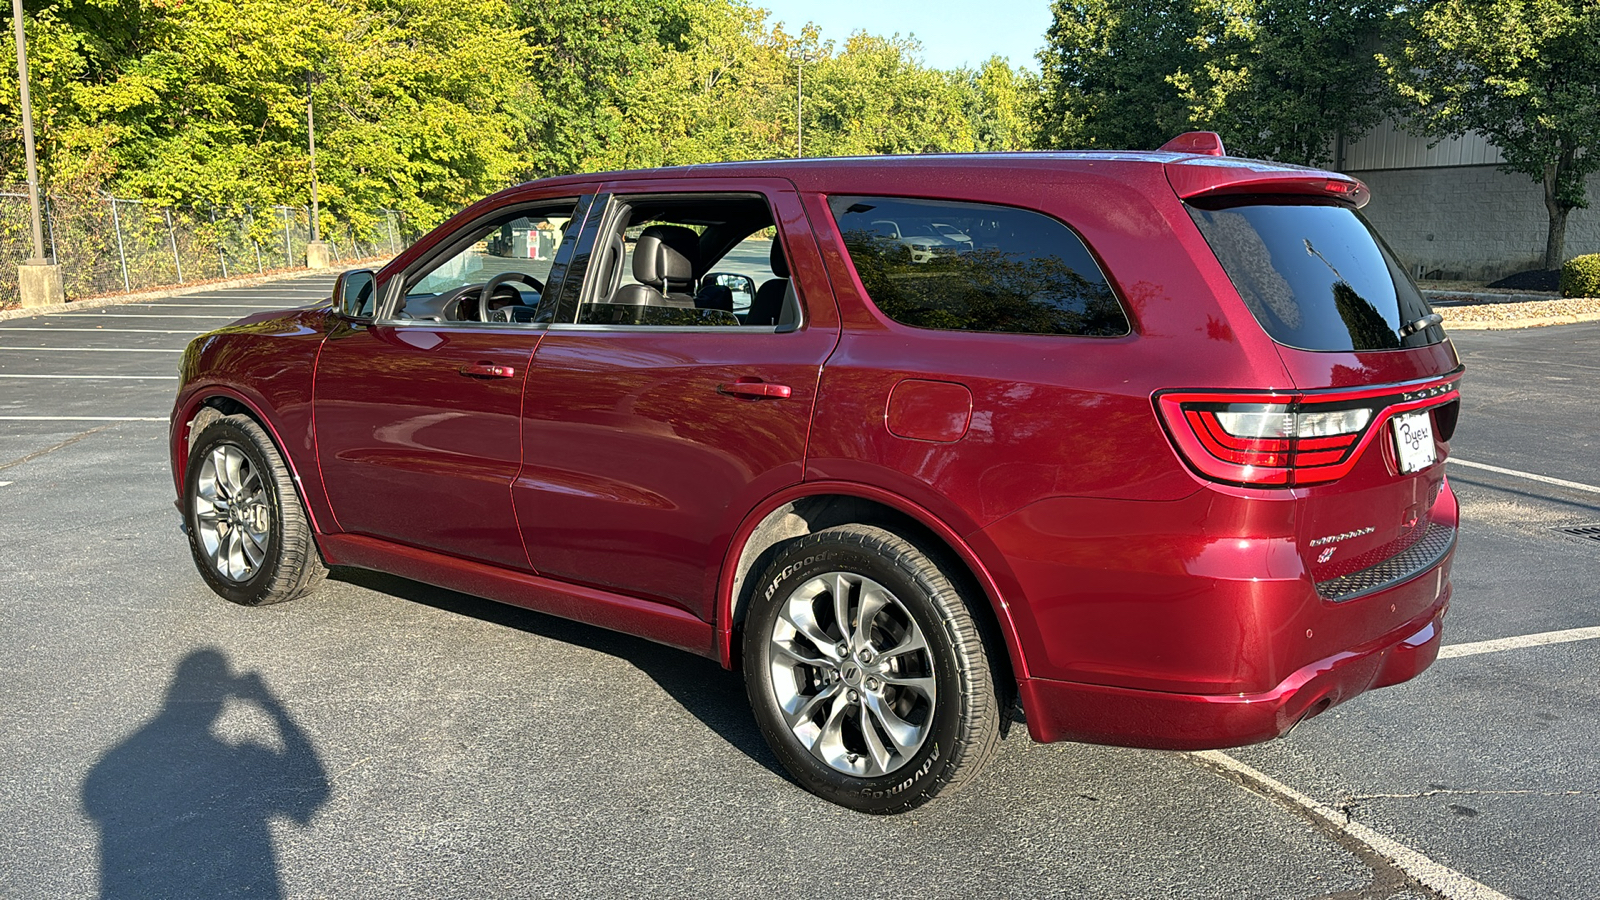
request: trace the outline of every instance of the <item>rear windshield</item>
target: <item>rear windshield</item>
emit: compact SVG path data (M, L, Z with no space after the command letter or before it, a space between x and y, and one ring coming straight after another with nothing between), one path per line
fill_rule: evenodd
M1420 346L1443 341L1443 329L1423 321L1432 312L1416 287L1366 221L1353 210L1337 205L1251 201L1189 206L1190 213L1241 296L1262 327L1277 342L1295 348L1319 351L1368 351Z

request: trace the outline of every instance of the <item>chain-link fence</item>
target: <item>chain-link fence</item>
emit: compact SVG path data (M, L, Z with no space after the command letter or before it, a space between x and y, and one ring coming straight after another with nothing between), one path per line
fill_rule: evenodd
M233 209L197 207L161 207L145 201L106 197L77 198L52 196L44 199L46 251L61 265L68 300L99 295L304 267L309 233L309 208L294 206L245 206ZM335 262L395 255L416 236L399 211L381 208L358 222L342 221L323 213L319 220L322 241L329 244ZM33 255L28 195L25 190L0 192L0 308L18 302L17 266Z

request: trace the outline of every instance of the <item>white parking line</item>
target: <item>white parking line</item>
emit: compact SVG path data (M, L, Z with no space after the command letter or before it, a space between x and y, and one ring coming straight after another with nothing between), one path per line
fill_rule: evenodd
M53 319L90 317L99 318L171 318L185 319L201 319L238 318L238 316L225 314L211 315L149 313L62 313L52 315L48 317Z
M1531 634L1499 639L1442 646L1437 657L1443 659L1490 653L1536 646L1594 639L1600 639L1600 627L1584 627L1571 629Z
M245 308L256 309L283 309L283 304L253 304L220 302L210 303L175 303L151 302L138 304L136 308L218 308L241 309Z
M202 330L170 330L115 328L87 328L64 326L51 327L35 326L10 326L0 325L0 333L12 331L73 332L86 332L103 334L120 333L177 334L188 335L198 335L208 333Z
M1452 456L1445 461L1472 468L1483 470L1581 491L1600 494L1600 487L1586 484L1487 464L1479 463Z
M70 347L32 347L0 345L0 351L56 352L129 352L152 353L183 353L182 349L154 348L120 348L116 347L104 348Z
M1442 865L1360 823L1351 820L1349 816L1295 790L1260 771L1220 751L1191 752L1191 757L1236 776L1248 787L1281 802L1299 807L1388 860L1408 875L1449 900L1511 900L1507 896L1459 872Z
M105 416L0 416L0 421L91 421L114 422L169 422L169 417L127 417Z
M177 380L178 376L172 375L149 376L141 375L112 375L90 374L20 374L0 373L0 378L66 379L111 380Z

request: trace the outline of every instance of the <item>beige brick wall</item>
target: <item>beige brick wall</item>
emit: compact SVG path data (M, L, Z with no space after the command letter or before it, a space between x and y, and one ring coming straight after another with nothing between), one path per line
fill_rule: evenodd
M1349 172L1372 188L1372 200L1363 211L1413 273L1447 278L1489 280L1541 265L1548 224L1541 186L1525 176L1500 172L1494 165L1457 167L1415 168ZM1565 256L1600 252L1600 174L1591 176L1589 191L1591 208L1572 211L1568 218Z

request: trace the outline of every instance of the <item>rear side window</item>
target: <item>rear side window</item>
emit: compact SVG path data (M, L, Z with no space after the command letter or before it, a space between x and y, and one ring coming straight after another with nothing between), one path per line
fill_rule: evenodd
M1277 342L1300 349L1323 351L1369 351L1418 346L1443 341L1443 329L1424 320L1432 313L1417 288L1368 224L1353 210L1341 206L1298 203L1242 202L1190 207L1190 213L1244 301L1264 330Z
M1129 333L1129 322L1105 277L1079 237L1062 223L1040 213L1007 207L953 202L873 197L833 197L829 203L854 266L872 302L895 322L923 328L965 331L1117 337Z

